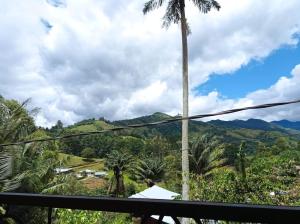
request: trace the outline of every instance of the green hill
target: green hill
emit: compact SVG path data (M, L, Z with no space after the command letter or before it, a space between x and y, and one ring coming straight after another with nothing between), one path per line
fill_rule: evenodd
M113 132L63 140L61 148L64 152L76 155L81 155L82 150L88 147L94 149L96 156L102 158L112 150L118 150L122 148L126 148L134 153L138 153L144 146L147 139L151 139L160 136L167 139L174 149L179 149L181 137L181 122L174 122L160 125ZM215 135L221 137L223 142L235 145L234 149L244 140L247 144L249 153L255 151L259 142L269 145L274 144L278 138L283 137L296 144L300 139L300 131L285 128L276 124L256 119L250 119L246 121L239 120L229 121L214 120L208 122L196 121L194 120L189 122L189 127L190 139L206 134ZM77 133L107 129L114 127L145 123L155 122L172 118L172 116L158 112L151 115L139 117L132 119L121 120L112 122L101 118L100 120L92 119L84 120L70 126L63 128L62 134Z

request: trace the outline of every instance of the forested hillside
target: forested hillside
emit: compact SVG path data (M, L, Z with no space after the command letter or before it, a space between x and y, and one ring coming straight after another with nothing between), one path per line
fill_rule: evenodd
M297 144L300 139L300 131L292 129L287 129L281 126L261 120L254 119L250 119L246 121L238 120L231 121L213 120L208 122L196 121L191 121L189 126L191 139L192 140L202 135L218 136L223 142L236 148L242 140L247 143L247 152L251 153L255 153L257 146L261 143L270 146L276 143L280 138L285 139L293 144ZM102 157L112 149L127 148L134 153L138 153L144 150L146 140L154 138L158 136L167 140L174 150L179 150L179 145L181 130L181 122L175 122L149 127L144 127L136 129L132 129L123 131L117 131L112 133L81 137L80 139L68 139L63 141L61 147L63 151L79 156L83 149L88 147L94 149L98 156ZM153 122L159 121L172 118L172 117L166 114L157 112L151 115L136 118L127 120L114 121L112 122L103 118L84 120L68 127L64 127L58 122L55 126L48 130L49 135L54 136L72 134L90 131L97 131L114 127Z

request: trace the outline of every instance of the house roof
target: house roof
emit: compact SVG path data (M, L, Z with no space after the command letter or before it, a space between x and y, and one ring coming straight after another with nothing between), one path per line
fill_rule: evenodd
M54 169L56 173L62 173L67 172L73 170L72 168L56 168Z
M86 169L87 170L83 170L83 172L90 173L94 173L95 171L94 170Z
M133 195L128 198L142 198L157 199L161 199L172 200L177 196L179 196L179 194L165 189L155 185L143 191Z
M155 185L143 191L136 194L130 196L129 198L142 198L157 199L174 200L175 197L180 195L179 194L165 189ZM171 216L165 216L162 221L165 223L173 224L175 223ZM158 220L160 216L156 215L152 215L151 217Z
M94 173L96 174L94 175L107 175L107 172L103 171L99 171Z

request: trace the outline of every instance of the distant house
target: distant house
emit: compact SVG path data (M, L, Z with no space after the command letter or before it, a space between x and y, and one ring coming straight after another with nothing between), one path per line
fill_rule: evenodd
M97 177L102 178L108 176L108 173L104 171L97 171L99 172L95 172L94 176Z
M67 174L73 172L73 169L71 168L55 168L54 170L56 174Z
M79 173L76 173L75 176L77 179L81 179L85 177L81 174Z
M81 174L79 175L90 177L94 176L95 172L96 171L92 170L86 169L87 170L83 170L79 172Z
M179 194L165 189L155 185L143 191L136 194L130 196L129 198L140 198L155 199L159 199L174 200L177 196L178 198ZM162 223L167 224L175 224L175 221L169 216L165 216L162 221ZM149 220L146 221L146 224L157 223L157 220L159 220L159 216L157 215L152 215Z

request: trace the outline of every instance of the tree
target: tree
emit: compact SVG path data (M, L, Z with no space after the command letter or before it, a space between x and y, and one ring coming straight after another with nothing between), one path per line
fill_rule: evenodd
M207 135L203 135L199 137L191 144L189 156L190 160L190 165L191 171L199 175L207 176L213 169L221 167L225 165L227 161L227 160L223 158L225 148L224 145L221 145L217 137L213 136L214 137L211 137Z
M55 144L44 142L37 143L31 143L20 146L6 147L0 147L1 152L0 157L0 191L12 191L17 189L22 192L40 192L48 181L54 176L53 172L54 164L58 161L56 155L57 155L53 150ZM40 130L34 132L36 129L31 114L37 111L36 109L32 111L28 111L25 107L28 102L28 100L21 104L13 100L5 100L4 98L0 98L0 144L5 143L36 138L43 138L45 133ZM32 218L38 216L40 221L43 213L40 209L32 208L11 208L7 211L4 211L4 216L9 217L17 218L27 224L29 218L31 223L35 223ZM4 220L0 217L0 224Z
M54 136L56 136L60 135L63 130L63 124L61 120L58 120L56 124L56 126L55 124L52 128L51 126L50 132L53 133Z
M21 190L27 192L32 192L36 193L40 192L45 189L50 181L55 178L55 174L54 170L59 164L57 147L54 141L47 141L45 142L37 142L26 144L19 148L17 152L14 156L14 166L15 172L20 173L24 173L24 177L22 181L22 185L20 187ZM44 130L38 130L33 133L25 138L27 140L34 139L47 138L49 137Z
M190 32L188 24L186 20L185 11L185 0L169 0L167 6L166 12L163 18L163 26L167 28L173 23L177 24L180 23L181 25L182 49L182 58L183 96L183 117L188 117L188 49L187 36ZM185 201L189 199L189 184L188 186L189 178L189 171L188 148L188 120L183 120L182 123L182 175L183 180L182 189L182 197ZM214 0L192 0L196 7L203 13L207 13L213 8L219 10L220 6L218 2ZM167 1L165 0L150 0L145 3L143 10L143 13L146 14L151 11L160 7Z
M37 110L35 109L29 113L25 108L29 100L27 100L20 105L17 101L11 100L6 100L0 97L0 143L5 143L23 139L29 134L35 130L35 127L33 119L30 115L30 113L33 113Z
M245 146L245 142L242 142L240 145L240 147L237 155L238 161L238 169L237 169L240 174L242 179L244 183L246 179L246 155L244 150Z
M16 101L12 100L5 100L2 96L0 99L0 144L16 141L23 139L35 129L34 123L32 118L29 112L25 109L25 105L30 101L28 100L20 104ZM22 172L21 174L14 175L12 162L13 158L13 147L0 147L1 152L0 159L0 191L12 191L20 186L20 182L23 176Z
M132 163L132 156L126 153L120 152L115 150L113 151L107 155L106 165L109 169L113 171L114 176L112 177L108 191L108 192L114 196L124 195L125 189L123 176L123 172L129 169Z
M157 157L161 160L164 158L167 153L171 148L170 144L167 140L167 139L162 137L162 136L159 135L152 138L148 139L145 140L144 153L153 157Z
M141 160L135 169L134 174L136 179L145 181L149 187L153 186L155 183L156 182L160 182L163 177L165 172L164 171L165 165L164 161L160 160L156 158L148 158L150 159Z
M95 150L92 148L88 147L86 148L81 152L81 156L87 159L91 159L91 158L95 157Z

